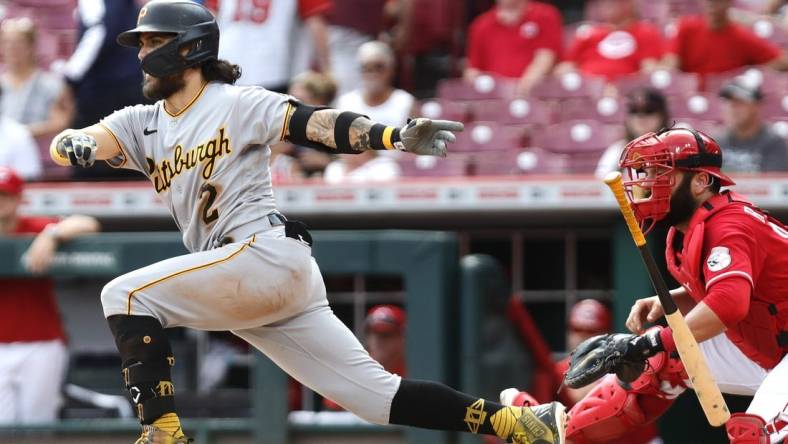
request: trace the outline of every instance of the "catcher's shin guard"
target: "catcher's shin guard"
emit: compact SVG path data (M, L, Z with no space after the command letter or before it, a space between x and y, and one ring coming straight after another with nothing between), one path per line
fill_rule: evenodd
M630 384L624 384L613 374L608 375L587 395L570 410L567 432L567 440L575 444L587 444L606 443L614 440L635 429L650 423L655 420L669 408L675 398L685 390L687 376L681 361L675 358L669 358L664 351L648 359L649 365L644 373Z
M766 429L766 423L764 419L756 415L743 413L733 413L726 424L726 429L727 435L731 444L769 444L769 438Z

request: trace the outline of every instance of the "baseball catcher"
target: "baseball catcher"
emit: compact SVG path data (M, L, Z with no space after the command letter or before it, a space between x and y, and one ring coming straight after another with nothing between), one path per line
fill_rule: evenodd
M647 134L631 142L622 155L620 165L630 178L624 184L634 212L645 233L660 219L671 226L667 239L666 257L670 273L683 286L671 291L703 353L713 376L723 393L755 396L746 413L734 413L725 425L731 444L788 444L788 292L788 230L781 222L732 191L720 191L722 186L731 186L735 183L721 171L722 153L718 144L705 134L688 129L676 128ZM656 420L691 383L677 354L670 328L645 327L665 315L658 297L639 299L631 309L626 325L633 334L611 334L591 338L574 349L564 383L571 387L581 387L603 377L601 383L571 409L566 441L573 443L603 443L625 435L634 428Z

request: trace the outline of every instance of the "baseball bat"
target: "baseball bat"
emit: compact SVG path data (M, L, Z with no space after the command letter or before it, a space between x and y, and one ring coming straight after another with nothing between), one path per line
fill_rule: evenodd
M637 247L648 272L651 281L666 315L667 321L671 329L680 358L683 363L692 385L709 423L715 427L723 425L730 417L730 413L723 397L707 365L705 358L681 313L678 309L656 264L653 257L647 247L645 237L638 224L623 188L621 172L611 172L603 179L615 196L628 228Z

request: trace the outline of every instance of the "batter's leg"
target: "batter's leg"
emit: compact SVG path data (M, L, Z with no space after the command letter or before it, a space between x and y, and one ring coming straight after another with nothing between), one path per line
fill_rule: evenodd
M521 443L533 443L536 435L540 436L544 443L562 443L565 419L562 405L556 403L533 407L509 407L462 393L436 382L403 379L384 370L382 366L371 358L348 328L333 313L326 303L322 303L291 319L263 327L233 332L264 353L285 371L308 387L368 421L379 424L397 424L434 429L462 431L494 435Z
M142 425L152 425L177 437L181 436L180 422L175 412L174 390L170 374L174 359L163 327L182 326L211 330L224 330L260 325L294 315L304 309L311 273L309 249L296 241L285 237L282 228L273 228L244 241L212 250L176 257L140 269L114 279L102 290L102 304L121 356L124 379Z

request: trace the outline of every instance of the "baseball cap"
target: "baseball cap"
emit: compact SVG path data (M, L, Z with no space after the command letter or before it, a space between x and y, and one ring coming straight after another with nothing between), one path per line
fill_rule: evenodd
M762 99L762 94L759 83L741 76L739 76L727 83L720 89L719 94L720 97L728 99L736 99L751 102L758 102Z
M16 174L14 170L6 167L0 167L0 192L12 195L17 195L21 194L23 188L24 182L19 175Z
M610 311L605 305L598 301L593 299L585 299L576 303L570 311L569 322L570 329L598 333L604 333L610 331L612 321Z
M366 330L378 333L390 333L401 332L405 329L406 317L404 310L399 307L392 305L377 305L370 309L365 321Z
M658 90L648 87L639 87L631 91L627 96L627 109L630 114L643 113L659 113L667 115L667 104L665 96Z

